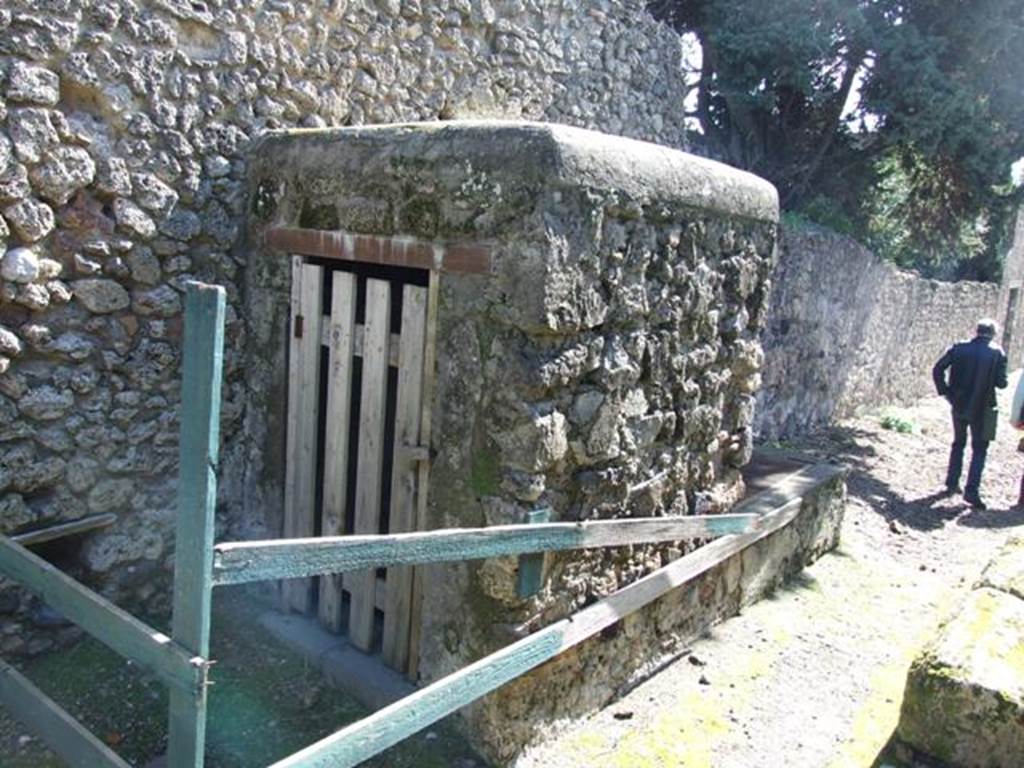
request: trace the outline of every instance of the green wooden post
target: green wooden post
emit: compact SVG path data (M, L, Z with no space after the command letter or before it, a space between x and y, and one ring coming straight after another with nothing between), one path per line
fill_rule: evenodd
M541 589L543 578L544 553L521 555L518 562L517 585L517 593L520 598L526 598L535 594ZM526 522L531 524L546 523L550 522L551 514L551 508L544 508L528 512Z
M218 458L225 308L225 290L221 287L192 282L186 285L183 376L181 395L179 502L176 538L172 638L196 656L208 659L209 648L216 485L215 470ZM206 726L206 687L204 683L192 694L172 689L170 697L168 767L173 768L201 768L203 764Z

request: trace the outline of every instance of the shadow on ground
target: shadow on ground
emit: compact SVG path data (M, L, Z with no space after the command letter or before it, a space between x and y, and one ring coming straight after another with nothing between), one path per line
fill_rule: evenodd
M1024 507L993 507L987 510L974 510L958 495L950 497L941 488L932 493L916 497L904 495L877 476L876 467L879 454L871 443L878 439L878 434L852 425L839 425L821 431L813 435L788 444L797 449L827 460L845 464L851 471L848 480L849 498L858 499L887 522L924 532L942 528L949 520L957 519L957 524L979 528L1007 528L1024 524ZM935 450L942 450L943 461L948 445L942 443L935 446Z

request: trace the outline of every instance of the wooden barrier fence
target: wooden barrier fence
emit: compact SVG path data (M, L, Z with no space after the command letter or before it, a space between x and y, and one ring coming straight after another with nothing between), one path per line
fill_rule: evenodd
M513 555L525 557L549 551L720 537L571 616L539 630L274 764L274 768L343 768L356 765L590 637L789 523L800 510L800 498L780 503L769 515L743 514L627 519L574 523L548 523L543 510L530 524L378 535L354 535L213 544L213 532L223 344L224 290L191 282L187 287L179 481L172 637L157 632L68 577L9 538L0 536L0 573L21 583L86 631L158 677L170 687L168 768L202 768L204 761L211 591L214 586L275 579L305 580L345 572L371 572L376 568ZM0 661L0 701L72 766L124 768L127 764L10 666ZM814 482L837 470L811 467L803 472Z

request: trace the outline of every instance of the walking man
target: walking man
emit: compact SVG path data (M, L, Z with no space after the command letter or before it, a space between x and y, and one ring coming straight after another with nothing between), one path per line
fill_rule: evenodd
M975 338L970 341L954 344L933 367L933 378L938 394L945 397L951 404L954 435L946 479L946 491L950 495L960 492L959 484L968 431L971 437L971 460L963 493L964 500L975 509L986 509L980 495L980 484L989 442L994 439L997 416L995 389L1007 387L1007 359L1001 348L994 341L997 323L989 319L978 321Z

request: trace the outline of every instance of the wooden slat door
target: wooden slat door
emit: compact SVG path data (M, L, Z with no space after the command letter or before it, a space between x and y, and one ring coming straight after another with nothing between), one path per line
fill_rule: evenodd
M395 282L307 264L298 256L293 263L292 332L290 344L285 523L285 537L409 532L422 527L422 509L427 476L429 416L426 409L432 363L430 297L437 293L419 285ZM415 584L413 568L390 568L382 579L375 570L320 577L316 608L320 623L334 633L347 629L350 644L369 653L376 648L379 613L383 613L382 658L389 666L404 673L413 670L416 658ZM307 613L312 606L312 581L296 580L284 584L284 608ZM317 509L316 481L319 461L322 465L322 501ZM393 302L401 301L401 316L392 317ZM383 509L386 490L391 490L388 510ZM317 442L321 417L324 421L320 446ZM329 308L322 307L324 293L330 296ZM326 348L325 364L321 367L321 347Z
M427 289L406 284L403 290L402 317L396 411L396 426L393 453L389 533L411 532L417 529L416 498L419 464L428 457L421 454L420 435L425 344ZM408 667L412 603L413 572L411 567L393 567L387 571L382 654L387 665L404 671Z
M352 382L356 321L356 276L351 273L336 270L332 275L332 296L331 313L326 326L328 330L327 345L329 352L326 413L327 428L325 432L323 502L321 522L321 532L325 537L345 534L345 505L347 495ZM342 625L342 575L329 575L321 578L318 605L318 613L321 623L332 632L340 632Z
M366 310L363 352L361 406L359 430L354 534L380 534L380 524L384 458L386 403L390 333L389 324L391 311L389 282L369 278L366 288ZM350 595L349 640L355 647L365 651L371 650L373 640L376 581L375 570L352 574Z
M305 263L301 256L293 258L291 302L291 330L289 348L288 395L289 399L286 432L286 447L287 451L284 518L284 536L288 538L310 537L315 534L315 512L317 460L317 431L319 419L319 393L323 268ZM305 613L311 608L312 586L310 578L284 581L281 592L283 608Z

